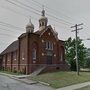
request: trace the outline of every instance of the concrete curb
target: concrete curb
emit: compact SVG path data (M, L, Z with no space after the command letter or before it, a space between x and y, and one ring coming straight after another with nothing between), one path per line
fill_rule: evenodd
M48 86L50 86L50 84L40 81L38 81L38 83Z

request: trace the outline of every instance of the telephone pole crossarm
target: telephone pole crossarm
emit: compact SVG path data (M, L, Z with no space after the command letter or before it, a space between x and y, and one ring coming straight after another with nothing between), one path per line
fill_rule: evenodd
M71 31L74 32L75 30L76 40L75 45L76 57L76 65L77 71L77 75L79 75L79 66L78 53L78 35L77 37L78 30L80 30L84 28L79 28L77 27L83 25L83 23L80 24L74 24L76 25L71 27L71 28L75 28L76 29Z

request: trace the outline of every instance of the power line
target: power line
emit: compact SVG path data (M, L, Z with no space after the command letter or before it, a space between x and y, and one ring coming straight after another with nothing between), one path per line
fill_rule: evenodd
M39 13L32 11L29 9L16 4L17 3L12 2L8 0L4 0L7 1L9 3L10 3L22 9L23 7L23 9L33 13L37 15L41 15Z
M49 14L47 14L47 15L52 17L58 20L60 21L58 22L63 21L65 23L71 25L69 24L74 24L61 19Z
M61 19L49 14L47 14L47 15L52 17L58 20L61 20L67 23L72 24L74 23L71 23L62 19ZM41 5L42 5L42 4L34 0L31 1L33 1ZM50 10L50 8L46 6L46 8L49 8ZM53 10L52 8L51 10Z
M49 16L56 19L55 21L58 22L62 23L61 22L61 21L66 22L62 24L68 25L69 24L73 24L73 23L68 22L64 20L58 18L52 15L48 14L47 15ZM12 0L15 2L17 2L22 5L26 7L31 8L39 12L40 12L40 11L33 8L27 5L22 3L23 2L17 1ZM37 1L33 0L31 1L33 1L37 3ZM46 6L46 7L50 9L52 8L50 8ZM11 1L7 0L8 1L11 3ZM14 3L13 3L13 4L17 5ZM40 4L39 2L38 4ZM68 24L66 24L67 22ZM42 5L42 4L41 3L41 5ZM52 10L53 10L54 9L52 9ZM24 16L25 16L25 15L24 14ZM54 19L53 18L53 20L54 20Z
M21 3L20 1L16 1L19 3L29 8L30 8L30 6L26 6L28 5ZM59 18L56 17L49 14L48 13L49 16L58 20L59 20ZM38 5L42 5L42 4L34 0L31 0L34 2L38 4ZM74 24L69 22L68 22L64 20L60 19L60 20L62 20L58 22L60 22L63 21L70 24ZM55 10L46 6L45 7L47 8L55 11L57 12L59 12ZM13 4L16 5L16 4L8 0L4 0L7 1L8 1L8 2ZM39 12L39 10L37 10L31 7L33 9ZM67 16L69 18L71 18L66 15L63 16ZM20 8L24 8L22 7L20 6ZM25 7L24 9L26 9ZM35 13L34 11L33 13ZM64 22L63 24L65 24ZM68 25L67 23L66 25ZM13 1L14 1L15 0L13 0ZM29 1L28 0L28 2L29 2ZM24 14L24 16L25 16L25 15Z
M31 1L32 1L36 4L37 4L38 7L42 8L42 5L40 5L32 0ZM24 0L27 1L28 3L32 3L29 1L31 0Z
M13 1L18 3L24 6L34 10L38 12L40 12L40 11L34 8L23 3L17 0L13 0Z
M0 36L4 36L2 35L6 36L11 37L9 36L13 37L17 37L17 36L9 34L1 33L0 32Z
M30 18L30 15L28 15L24 14L19 11L20 12L13 10L15 9L12 9L8 7L0 6L0 7L8 10L15 13L23 16L27 18ZM36 20L38 18L32 17L32 19Z
M58 20L58 19L61 20L67 23L71 24L70 22L68 22L62 19L60 19L52 15L48 14L47 15L50 16ZM15 2L17 2L20 3L22 5L26 6L26 7L31 8L31 7L17 0L15 0ZM40 12L39 10L32 8L34 10L38 12ZM14 1L14 0L13 0Z
M44 5L47 9L52 10L54 12L61 14L66 17L71 19L72 18L68 16L64 14L63 14L56 10L49 7L45 5ZM32 1L34 2L41 6L43 5L37 1L33 0Z
M64 20L56 17L52 15L48 14L49 16L58 20L59 22L59 20L64 22L65 23L71 24L71 23ZM28 9L25 8L19 5L18 5L15 3L8 0L6 0L6 1L19 7L30 11L30 8ZM33 12L34 13L40 15L39 13ZM24 6L25 6L25 5L24 4ZM36 11L37 11L37 10L36 9ZM38 10L38 12L39 12L39 11Z
M89 28L87 25L84 25L84 26L90 30L90 26Z
M15 32L15 30L13 31L9 29L1 28L0 26L0 30L4 31L3 30L5 31L14 32ZM20 33L19 31L18 33Z
M26 15L22 13L15 11L15 10L8 7L0 6L0 7L8 10L15 13L26 17L29 18L29 15Z
M72 19L73 20L75 20L71 18L71 17L60 12L47 6L45 4L44 6L51 11L52 10L54 12L59 13L66 17ZM39 2L35 0L31 0L41 6L44 5ZM86 28L90 29L90 27L89 27L86 25L83 26L88 27ZM25 0L27 1L29 0ZM86 20L85 18L84 20Z
M0 23L1 25L10 27L15 29L22 30L24 29L20 27L17 27L17 26L4 22L0 21Z

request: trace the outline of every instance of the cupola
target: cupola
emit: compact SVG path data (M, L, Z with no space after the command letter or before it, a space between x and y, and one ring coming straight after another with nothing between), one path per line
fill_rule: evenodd
M31 19L29 19L29 22L26 26L26 32L29 33L33 33L34 31L34 26L31 21Z
M47 25L48 20L46 16L45 18L45 10L43 9L41 13L42 13L41 18L39 20L39 30L41 30L45 29L45 28Z

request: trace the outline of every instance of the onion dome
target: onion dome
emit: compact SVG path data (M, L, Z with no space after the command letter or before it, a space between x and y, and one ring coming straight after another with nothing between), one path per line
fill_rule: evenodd
M45 18L45 10L43 8L41 18L39 20L39 29L41 30L45 29L45 28L47 25L48 20L46 16Z
M31 19L30 19L28 24L26 26L26 32L28 32L33 33L34 31L34 26L31 21Z

